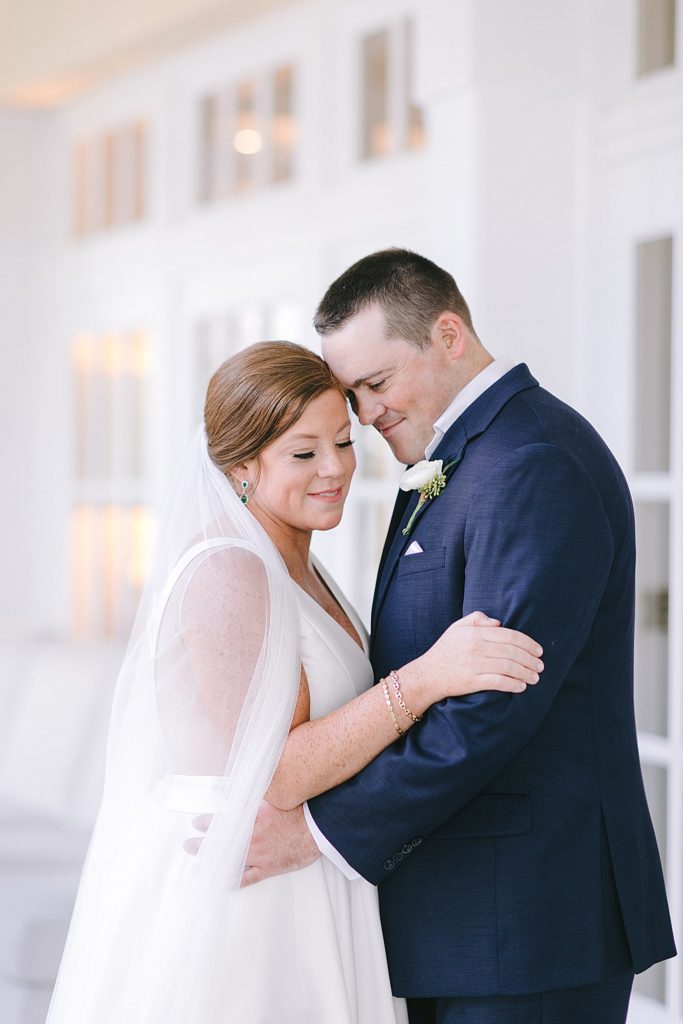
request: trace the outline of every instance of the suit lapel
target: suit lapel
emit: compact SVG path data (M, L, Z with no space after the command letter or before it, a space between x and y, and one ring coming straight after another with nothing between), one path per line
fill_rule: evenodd
M405 512L406 508L411 496L410 492L399 489L396 498L389 525L388 527L377 573L377 580L381 576L383 569L392 541Z
M408 542L408 538L404 537L402 532L419 500L418 492L407 492L399 491L383 551L378 572L373 601L371 620L371 638L375 627L377 616L383 600L387 584L391 574L387 572L387 567L394 565L402 549Z
M539 385L525 364L520 364L485 391L460 417L449 429L433 454L432 459L442 459L445 465L456 463L453 469L455 477L469 441L483 433L510 399L522 391ZM377 621L399 558L411 538L403 536L402 532L419 500L418 492L407 492L407 499L401 502L403 492L399 492L381 558L373 602L371 628L371 636L375 631ZM427 503L416 523L429 512L434 500ZM455 486L456 481L451 481L449 476L448 487Z

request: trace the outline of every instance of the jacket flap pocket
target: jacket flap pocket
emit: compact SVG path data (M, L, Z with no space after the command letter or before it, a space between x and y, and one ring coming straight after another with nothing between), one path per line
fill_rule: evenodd
M531 800L528 792L484 792L473 798L464 808L445 823L432 837L442 839L488 837L522 834L531 830Z

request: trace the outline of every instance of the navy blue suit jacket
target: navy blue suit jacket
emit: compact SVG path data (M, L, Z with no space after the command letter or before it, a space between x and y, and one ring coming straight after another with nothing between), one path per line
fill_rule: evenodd
M308 802L316 823L346 860L379 888L381 913L394 993L422 996L515 994L590 984L631 965L638 972L675 953L660 863L642 784L633 708L634 530L632 503L622 473L604 442L579 414L539 387L525 365L517 367L488 389L447 432L434 457L458 462L443 493L423 508L409 539L401 534L418 496L399 496L378 576L373 611L371 655L376 679L425 652L453 621L478 608L541 642L545 667L540 683L521 694L484 693L434 704L421 722L350 781ZM424 553L404 555L413 538Z

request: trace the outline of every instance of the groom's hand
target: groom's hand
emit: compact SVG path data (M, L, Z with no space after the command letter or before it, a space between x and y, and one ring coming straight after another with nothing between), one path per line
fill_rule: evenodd
M272 876L299 869L313 862L321 855L306 824L302 806L287 811L279 810L263 800L258 813L247 857L247 864L242 881L243 888Z
M258 813L247 857L247 864L242 881L242 888L269 877L305 867L321 856L306 824L302 806L287 811L279 810L263 800ZM213 815L200 815L193 820L195 830L206 834ZM188 838L183 845L187 853L197 854L202 842L202 836Z

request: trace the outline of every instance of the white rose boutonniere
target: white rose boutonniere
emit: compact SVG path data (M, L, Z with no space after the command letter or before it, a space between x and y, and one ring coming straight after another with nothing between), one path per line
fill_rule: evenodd
M414 521L426 503L435 498L442 492L447 483L446 473L456 462L450 464L444 468L442 460L422 460L411 467L403 474L399 482L400 489L404 491L417 490L420 495L419 501L408 523L402 532L404 536L408 536L411 532Z
M400 489L404 491L414 490L416 489L423 493L423 488L429 485L432 485L435 480L443 476L442 471L443 464L442 460L436 460L432 461L422 460L414 465L403 473L399 483Z

